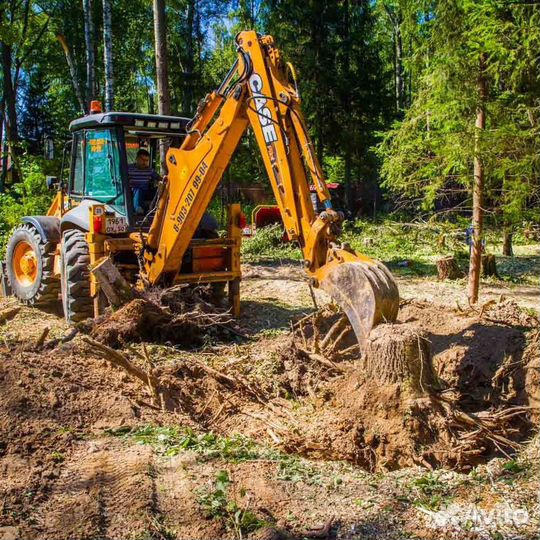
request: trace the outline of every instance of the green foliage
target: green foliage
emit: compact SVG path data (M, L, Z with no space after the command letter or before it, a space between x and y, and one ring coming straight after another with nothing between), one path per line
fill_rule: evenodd
M248 493L242 488L239 494L241 499L246 499L244 505L239 504L236 499L231 497L230 490L232 483L227 471L220 471L217 475L214 484L212 488L199 490L198 497L198 501L207 517L218 520L223 521L228 530L234 531L236 537L241 538L245 535L253 532L266 525L265 521L261 519L254 513L248 509L249 499Z
M449 495L450 489L448 485L441 480L439 476L434 473L429 473L412 481L410 487L416 496L413 504L431 511L437 511L448 504L453 498Z
M507 473L512 474L516 474L520 473L525 470L525 467L516 460L512 459L504 463L503 468L503 470Z
M322 482L322 474L308 462L293 456L287 456L279 461L278 479L294 483L301 482L308 484L313 484L320 485Z
M54 195L47 189L45 178L46 174L55 168L56 164L48 162L40 158L27 156L20 159L21 175L21 181L13 185L4 193L0 193L0 252L2 257L11 231L20 221L23 216L42 215L47 212Z
M250 238L244 239L242 243L241 253L243 258L246 262L255 262L267 259L288 259L301 260L301 253L294 243L290 242L284 242L283 237L284 233L282 224L275 224L258 229L254 235Z
M535 66L540 45L540 11L537 6L526 6L491 0L485 2L444 0L438 3L420 39L417 56L422 58L412 103L402 119L383 135L383 142L376 148L382 163L383 186L401 198L401 204L406 207L431 212L435 209L455 208L462 212L470 209L470 192L476 136L478 139L478 155L484 165L486 186L484 208L493 210L495 216L507 226L515 226L528 216L538 220L537 200L540 195L539 181L540 153L539 137L540 83ZM476 110L480 102L478 83L480 77L487 82L488 95L483 101L487 119L486 129L480 132L475 127Z
M325 156L323 160L323 168L325 172L327 182L332 183L338 183L340 184L344 182L346 172L345 169L345 161L343 157L339 156Z
M132 438L140 444L148 444L156 448L158 452L168 457L173 457L186 450L192 450L206 459L221 459L232 462L238 462L258 459L264 456L269 458L278 454L256 444L252 440L240 435L235 435L231 437L222 437L211 432L200 434L195 433L192 429L179 427L159 427L151 425L124 432L116 432L117 435L125 435Z

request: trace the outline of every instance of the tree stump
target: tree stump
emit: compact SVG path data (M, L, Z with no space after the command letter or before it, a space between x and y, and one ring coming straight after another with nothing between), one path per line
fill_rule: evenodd
M449 280L459 279L465 276L464 272L460 268L457 263L456 259L452 256L447 256L437 260L438 279L442 281L444 280L451 279Z
M484 254L481 259L482 277L499 277L498 275L495 256L492 254Z
M407 394L415 396L425 395L438 387L437 380L432 363L432 346L427 333L415 326L404 324L383 324L375 328L371 333L367 341L362 359L363 366L367 377L381 385L386 385L398 383Z

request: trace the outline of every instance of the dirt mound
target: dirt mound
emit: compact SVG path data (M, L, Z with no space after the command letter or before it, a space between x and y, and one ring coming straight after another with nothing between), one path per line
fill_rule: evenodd
M498 302L491 301L483 305L481 313L484 318L496 323L500 323L512 326L520 326L528 328L538 327L539 323L538 319L534 317L519 307L519 306L514 300L508 299L504 299Z

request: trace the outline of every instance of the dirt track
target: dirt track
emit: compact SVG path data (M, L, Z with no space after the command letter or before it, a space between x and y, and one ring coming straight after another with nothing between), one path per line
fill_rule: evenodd
M480 538L497 529L504 537L534 538L539 519L533 494L538 487L538 440L522 449L518 466L506 470L507 456L492 460L490 454L468 474L444 471L432 473L410 461L406 468L386 473L383 461L374 474L355 462L351 423L359 412L347 395L339 395L344 383L342 374L319 370L320 380L308 379L314 393L294 395L294 385L279 353L287 342L290 320L309 311L312 301L300 272L290 268L250 267L245 271L243 331L253 339L235 344L218 342L193 352L162 345L147 345L158 369L177 363L169 375L182 378L183 408L174 413L154 409L145 387L99 357L78 338L58 347L46 347L68 331L61 318L26 308L1 328L0 400L0 538L211 538L236 536L230 520L206 518L201 506L201 492L212 490L219 470L227 470L231 479L228 497L264 520L300 537L334 517L331 530L340 538L401 538L405 535L421 538ZM538 363L537 330L526 329L521 323L479 319L479 313L442 310L438 304L415 302L402 306L400 321L414 320L431 333L438 375L461 392L461 406L468 412L500 399L538 408ZM265 452L239 460L208 456L196 448L166 458L159 444L144 445L125 432L149 425L190 427L199 432L212 431L228 438L237 432L253 438L266 449L276 448L290 455ZM489 513L500 502L527 513L527 523L502 519L483 531L454 533L448 525L437 529L437 516L449 505L458 504L458 522L465 526L470 505ZM229 387L196 366L198 361L257 386L270 403ZM45 325L51 329L44 348L32 347ZM526 430L515 436L522 442L532 434ZM292 388L293 395L280 395L284 388ZM386 442L385 453L392 452L392 441ZM2 301L1 310L14 302Z

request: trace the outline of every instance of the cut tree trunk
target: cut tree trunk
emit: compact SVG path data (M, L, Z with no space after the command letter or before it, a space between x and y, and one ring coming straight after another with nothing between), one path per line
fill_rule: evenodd
M131 301L134 297L134 290L121 274L109 257L99 260L90 270L95 277L99 284L101 289L113 307L119 307Z
M437 380L432 363L432 346L427 333L417 327L405 324L399 325L382 324L374 329L367 340L362 360L367 378L374 381L381 385L399 384L404 392L410 396L419 396L429 393L438 387Z
M482 277L499 277L498 275L495 256L492 254L483 254L481 263L482 267Z
M449 280L453 280L462 278L466 275L461 269L458 264L456 260L453 256L447 256L437 260L438 279L442 281L449 279Z

